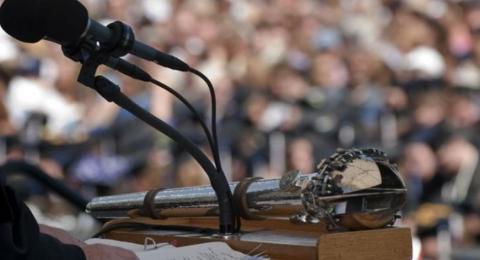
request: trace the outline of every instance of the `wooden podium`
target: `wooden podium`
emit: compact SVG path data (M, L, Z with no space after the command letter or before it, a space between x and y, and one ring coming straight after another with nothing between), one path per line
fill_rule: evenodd
M323 260L332 259L368 259L381 260L412 259L412 247L410 230L406 228L388 228L358 231L329 232L322 223L318 224L292 224L287 220L273 219L258 221L242 220L242 234L227 238L199 232L187 231L181 227L193 227L201 229L215 229L217 225L217 218L173 218L162 220L154 220L146 218L139 218L124 220L115 220L108 222L106 227L120 223L139 223L152 225L152 228L130 229L126 228L113 230L105 234L104 238L143 244L146 237L152 238L158 243L166 242L178 246L182 246L217 241L222 241L226 243L232 248L243 253L253 255L260 254L268 256L272 259L319 259ZM164 227L176 227L179 229L171 228L154 228L155 224Z

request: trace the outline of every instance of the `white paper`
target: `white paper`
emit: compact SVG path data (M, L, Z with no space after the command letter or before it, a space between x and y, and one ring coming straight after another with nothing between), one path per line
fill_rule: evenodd
M146 250L144 245L114 240L104 239L90 239L84 242L88 244L102 244L120 247L134 252L140 260L156 260L160 259L171 260L178 260L176 259L185 260L243 260L264 259L264 258L246 255L232 249L225 242L212 242L193 245L180 247L175 247L167 243L161 243L154 245L149 243Z

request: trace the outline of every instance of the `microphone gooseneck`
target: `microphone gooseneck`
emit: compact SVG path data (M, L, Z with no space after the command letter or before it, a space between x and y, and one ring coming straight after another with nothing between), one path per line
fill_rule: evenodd
M94 89L108 101L113 102L124 109L128 111L144 122L166 135L186 149L197 161L207 174L218 199L219 213L219 222L220 231L227 234L234 233L237 225L239 225L237 216L234 213L235 211L231 202L231 190L224 174L220 174L205 154L193 143L179 132L169 125L151 114L136 104L121 92L119 87L103 76L96 76L94 85L89 87Z

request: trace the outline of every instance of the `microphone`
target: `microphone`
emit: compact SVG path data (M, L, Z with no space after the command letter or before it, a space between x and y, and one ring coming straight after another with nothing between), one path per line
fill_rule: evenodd
M132 29L128 26L120 22L114 22L107 27L94 20L89 18L87 9L81 3L76 0L5 0L0 9L0 26L10 35L20 41L30 43L34 43L44 39L60 44L67 49L81 47L89 40L98 43L102 49L109 51L115 56L119 57L129 53L136 56L156 63L174 70L189 71L190 67L186 63L171 55L159 51L154 48L134 39L134 35Z

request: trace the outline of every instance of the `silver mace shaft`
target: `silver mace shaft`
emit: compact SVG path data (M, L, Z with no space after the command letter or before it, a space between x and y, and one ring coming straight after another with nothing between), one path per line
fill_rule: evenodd
M243 181L230 183L230 187L234 192L234 205L244 219L283 218L288 218L297 223L317 223L322 219L326 219L330 226L342 226L353 229L376 228L384 226L394 221L395 214L405 203L406 187L395 166L391 164L383 153L374 149L361 150L353 149L339 151L319 164L315 173L309 174L302 174L298 171L288 173L280 179L249 178ZM176 188L94 198L87 206L87 211L94 217L104 219L123 218L136 212L153 218L176 217L218 216L217 199L213 190L210 186L198 186L196 187Z

